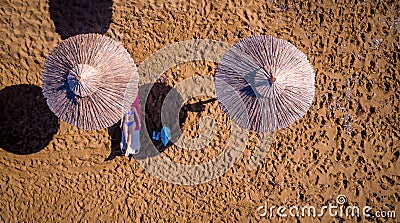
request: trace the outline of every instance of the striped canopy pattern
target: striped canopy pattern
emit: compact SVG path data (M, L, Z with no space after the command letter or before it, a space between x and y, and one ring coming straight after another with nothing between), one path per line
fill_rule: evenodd
M59 44L46 60L43 73L43 94L47 101L48 106L58 117L71 125L87 130L96 130L108 127L116 123L129 108L130 104L129 102L133 102L138 92L138 84L139 78L136 66L130 55L123 45L110 38L97 34L83 34L68 38Z
M220 63L217 68L215 76L216 94L224 110L228 113L232 120L242 127L257 132L269 132L285 128L303 116L311 106L314 97L315 87L315 75L313 69L304 53L299 50L292 44L284 40L276 38L272 36L252 36L242 40L233 46L222 58Z

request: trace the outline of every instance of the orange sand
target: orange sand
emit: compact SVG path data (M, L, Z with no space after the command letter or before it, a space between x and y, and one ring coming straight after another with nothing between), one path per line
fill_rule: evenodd
M286 1L272 0L262 1L232 0L228 2L196 0L176 2L119 0L113 2L104 0L81 5L71 0L69 4L56 0L2 0L0 4L0 176L0 222L122 221L193 222L207 221L220 222L270 222L296 222L295 218L260 218L255 210L266 201L270 205L320 205L332 203L339 194L347 195L350 205L370 206L377 210L396 210L398 217L388 222L398 222L400 214L400 179L399 156L400 142L399 87L400 81L399 68L400 52L399 48L400 6L398 1L377 1L373 0L344 2L318 1ZM96 131L83 131L57 120L48 109L41 93L41 74L46 56L66 37L84 32L98 32L122 41L138 65L153 53L171 43L198 38L219 40L233 44L246 37L259 34L273 35L291 42L307 55L316 72L316 95L313 105L307 115L286 129L275 133L274 142L263 163L255 170L248 170L248 160L257 140L257 134L251 134L249 145L240 161L222 177L201 185L191 186L174 185L151 176L133 159L129 161L120 155L108 161L104 160L117 152L118 127ZM164 150L163 154L180 163L200 163L218 155L229 131L225 124L230 122L216 101L207 104L203 111L188 111L183 116L182 128L188 136L198 136L197 122L200 116L209 115L216 119L218 137L203 151L185 151L172 146ZM170 69L165 75L168 79L165 90L187 77L197 75L213 75L217 64L201 62L194 62ZM333 218L326 215L321 218L299 218L297 222L351 222L351 218ZM194 103L204 98L196 98L189 102ZM360 221L374 220L361 217Z

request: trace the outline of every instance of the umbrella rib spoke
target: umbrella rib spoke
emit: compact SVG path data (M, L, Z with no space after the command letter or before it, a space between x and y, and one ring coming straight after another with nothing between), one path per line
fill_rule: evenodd
M236 122L242 127L259 132L269 132L287 127L305 114L311 105L315 90L314 83L315 83L314 72L305 55L292 44L286 41L270 36L252 36L242 40L236 44L222 57L221 61L216 70L215 88L216 86L217 96L224 106L232 120ZM219 82L226 82L233 90L226 91L224 84L219 84ZM244 103L245 109L241 110L237 108L240 102ZM231 91L237 91L239 96Z
M77 127L90 130L105 128L119 121L124 110L128 105L125 100L133 102L138 92L138 86L139 78L136 66L128 51L124 48L122 44L115 41L110 38L97 34L82 34L67 39L60 43L49 56L46 60L43 72L43 93L51 110L59 117L68 123ZM131 89L127 90L128 85Z

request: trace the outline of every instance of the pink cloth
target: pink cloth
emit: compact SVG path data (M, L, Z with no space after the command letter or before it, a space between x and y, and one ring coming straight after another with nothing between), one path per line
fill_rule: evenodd
M140 112L141 108L139 99L138 94L133 104L137 111L139 117L139 121L141 124L141 119ZM137 125L136 126L135 130L141 130L141 126Z

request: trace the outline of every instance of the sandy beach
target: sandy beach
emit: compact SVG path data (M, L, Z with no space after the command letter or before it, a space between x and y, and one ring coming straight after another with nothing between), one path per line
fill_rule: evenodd
M353 1L291 1L269 0L261 1L241 0L217 1L193 0L187 1L79 0L0 0L0 222L273 222L400 222L400 216L400 89L400 34L400 2L377 0ZM287 128L274 133L271 147L261 164L255 169L249 170L249 160L261 135L250 131L244 153L233 166L220 177L198 185L183 185L170 183L154 176L145 170L135 158L129 159L118 155L120 132L118 123L110 128L96 131L85 131L69 125L55 116L48 107L42 93L42 72L46 58L62 40L75 35L92 32L103 34L122 43L138 66L157 51L172 44L192 39L207 39L221 41L232 45L247 37L255 35L270 35L289 41L307 56L315 72L315 95L313 103L306 115ZM154 143L162 155L177 163L192 165L203 163L218 156L225 146L231 130L230 120L215 99L199 107L194 105L210 97L194 97L180 111L182 134L190 138L200 137L198 121L206 115L214 118L215 134L208 146L200 150L187 150L174 145L164 147L159 143ZM163 74L163 79L152 88L146 106L151 117L144 120L150 131L161 128L160 109L165 96L181 82L190 77L213 76L218 64L204 61L182 63ZM261 206L312 206L336 205L338 195L346 195L344 206L372 207L371 216L351 217L347 216L295 217L261 216L256 210ZM396 213L396 217L378 217L377 212ZM169 166L160 166L167 172Z

